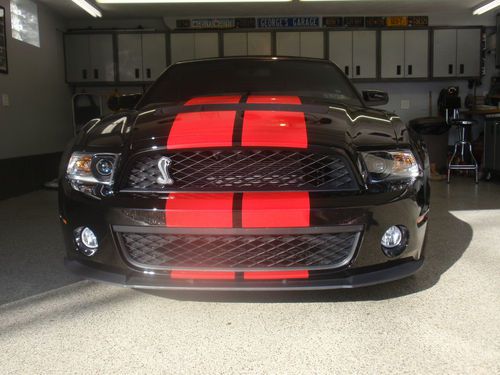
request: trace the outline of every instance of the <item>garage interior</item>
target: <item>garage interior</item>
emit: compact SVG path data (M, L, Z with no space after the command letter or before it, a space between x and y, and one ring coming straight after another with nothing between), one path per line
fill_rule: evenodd
M460 0L368 0L212 1L0 0L0 167L2 171L0 195L0 373L302 373L469 373L500 374L500 253L496 245L500 223L500 56L497 52L500 1ZM428 143L432 174L431 210L423 270L407 279L359 289L299 292L175 292L128 289L79 278L64 268L65 253L57 212L56 180L62 152L79 128L93 118L113 113L113 98L123 94L143 93L170 64L185 60L232 56L297 56L333 60L359 90L374 89L388 92L390 102L381 108L395 113ZM471 145L473 157L468 153L446 182L455 142L463 138ZM460 125L452 121L455 115L471 122Z

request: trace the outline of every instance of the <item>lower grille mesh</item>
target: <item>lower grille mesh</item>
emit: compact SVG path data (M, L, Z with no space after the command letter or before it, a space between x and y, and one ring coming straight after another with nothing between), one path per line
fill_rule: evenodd
M192 269L205 268L228 269L249 269L332 268L341 266L349 262L353 255L359 237L359 233L337 233L282 235L194 235L135 233L118 233L122 248L129 260L134 264L140 267L157 268L187 268Z

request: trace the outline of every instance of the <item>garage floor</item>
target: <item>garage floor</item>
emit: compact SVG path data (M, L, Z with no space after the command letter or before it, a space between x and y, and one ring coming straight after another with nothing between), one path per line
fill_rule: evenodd
M433 202L425 268L414 277L385 285L355 290L278 294L221 294L145 292L80 280L66 272L62 264L63 251L56 210L57 199L54 192L40 191L0 203L0 361L2 374L37 373L211 373L278 373L297 374L320 373L435 373L500 374L500 184L485 183L475 186L470 179L457 179L449 187L444 183L433 184Z

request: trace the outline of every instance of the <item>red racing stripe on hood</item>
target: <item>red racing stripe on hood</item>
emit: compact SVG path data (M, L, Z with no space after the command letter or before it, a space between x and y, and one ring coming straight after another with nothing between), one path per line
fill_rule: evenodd
M240 102L241 96L229 95L223 96L216 96L196 97L191 99L187 101L184 105L188 106L192 105L196 105L219 104L236 104Z
M307 148L308 144L308 140L305 117L303 112L269 111L245 111L243 122L242 141L242 146L260 146L279 147L302 148Z
M205 112L195 112L181 113L177 114L170 131L167 143L167 149L199 148L212 147L228 147L232 146L232 141L236 111L207 111Z
M248 97L246 102L250 104L283 104L296 105L303 104L298 96L278 96L258 95L252 95Z
M259 227L310 227L310 204L309 193L305 192L282 192L270 193L251 192L243 194L242 207L242 227L246 228Z
M166 202L165 211L167 227L187 227L198 228L202 227L221 228L228 228L232 227L233 221L233 193L170 193Z

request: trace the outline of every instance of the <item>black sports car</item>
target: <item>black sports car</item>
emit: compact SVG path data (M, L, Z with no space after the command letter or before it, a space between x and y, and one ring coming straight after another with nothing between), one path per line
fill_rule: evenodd
M387 94L376 91L364 91L362 97L338 68L329 61L311 59L263 57L259 58L226 58L177 63L169 67L138 102L132 97L121 97L119 105L133 108L91 122L85 126L63 156L60 179L60 213L67 249L66 266L82 276L140 288L262 290L281 290L345 288L369 285L398 279L411 275L421 267L429 204L428 159L423 145L395 115L367 106L387 103Z

